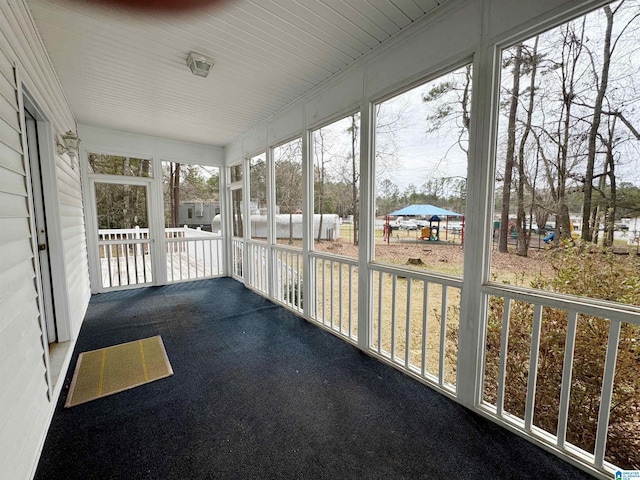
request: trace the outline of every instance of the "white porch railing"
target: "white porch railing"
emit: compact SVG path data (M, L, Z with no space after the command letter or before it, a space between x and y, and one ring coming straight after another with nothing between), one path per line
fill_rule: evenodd
M177 282L219 276L224 273L223 239L219 235L197 229L185 228L165 228L165 236L167 267L167 282Z
M496 303L504 305L498 321L499 332L491 344L487 338L482 354L483 370L477 384L484 386L474 409L544 446L601 472L612 472L615 466L605 460L607 439L610 434L610 414L618 385L615 380L616 367L626 325L640 326L640 318L636 310L610 307L596 301L578 301L497 286L483 286L483 295L490 310ZM460 304L463 281L457 278L394 266L369 263L367 269L371 306L368 324L367 348L369 352L452 397L458 396L458 333L460 325ZM351 343L358 344L358 311L359 265L356 259L315 251L309 253L307 265L301 249L252 241L247 242L246 272L242 272L243 240L233 240L234 276L244 275L248 286L298 312ZM595 439L592 448L582 448L572 440L572 411L579 400L572 398L572 390L576 391L580 368L574 355L579 341L581 323L588 326L593 319L607 323L608 339L596 349L602 353L601 386L598 394L589 396L599 405L592 419ZM557 398L544 397L547 404L540 414L535 407L542 404L540 384L542 347L544 343L557 342L561 351ZM518 336L520 342L525 342L529 353L525 362L513 356L510 334L515 304L529 306L531 319L528 334ZM563 312L567 320L566 332L562 339L545 337L543 325L549 309ZM512 383L524 381L522 409L512 409L514 394ZM553 429L541 428L539 416L555 415ZM303 288L303 268L308 268L309 287ZM495 376L486 375L494 355ZM519 375L513 376L513 365L519 362ZM585 355L584 362L592 361L592 356ZM466 374L459 377L465 381L470 380ZM496 385L487 388L492 380ZM310 298L302 296L306 290Z
M276 276L275 281L274 297L277 301L298 312L302 312L304 303L303 292L303 256L301 250L280 245L274 246L272 248L274 259L273 263Z
M243 280L243 269L244 247L244 241L239 238L233 238L232 241L232 276L239 280Z
M268 246L266 243L251 241L247 241L247 259L248 271L246 277L247 284L253 288L264 294L268 294L268 265L267 261L268 257Z
M485 357L483 398L480 407L500 422L533 438L542 443L601 471L614 471L615 466L605 460L613 400L614 388L627 389L622 378L616 377L616 368L621 341L621 330L631 328L630 341L624 348L638 349L637 336L640 320L637 313L598 305L594 302L579 302L488 286L484 290L488 306L497 310L489 328L499 328L493 334L493 340L487 339ZM583 351L582 358L575 357L579 342L600 337L595 334L596 329L608 330L608 340ZM573 395L571 390L584 391L587 384L593 390L594 384L599 386L599 392L591 392L582 399L580 395ZM588 434L571 432L574 423L580 423ZM571 442L572 435L574 439L580 437L591 446L579 446ZM550 350L560 361L550 362L548 357ZM527 358L522 358L522 350L528 353ZM585 441L584 437L591 437L596 441ZM548 330L553 323L553 336ZM523 336L523 318L526 322Z
M357 322L358 316L358 260L318 252L314 252L310 254L311 276L312 280L311 290L312 300L310 304L311 308L310 315L311 319L325 326L340 336L357 344L358 334Z
M133 285L142 285L149 284L153 281L152 266L150 258L150 242L148 229L135 228L133 229L103 229L98 231L98 245L102 284L103 288L110 288Z
M149 236L149 229L143 228L131 229L102 229L98 231L98 245L101 270L102 286L107 289L127 286L151 284L153 279L151 240ZM169 283L219 276L224 273L223 239L218 235L196 229L184 228L165 228L165 255L167 267L167 279Z
M419 272L375 264L371 268L373 272L373 281L372 286L373 302L370 350L402 369L453 395L456 395L456 378L458 346L457 341L457 327L459 323L461 280L434 276Z

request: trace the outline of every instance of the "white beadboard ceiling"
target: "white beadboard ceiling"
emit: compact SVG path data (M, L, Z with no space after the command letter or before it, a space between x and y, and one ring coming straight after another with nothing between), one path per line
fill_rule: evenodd
M125 131L205 144L222 146L297 98L434 9L445 0L234 0L216 3L207 9L169 15L158 13L135 14L129 11L100 7L95 3L59 0L26 0L78 122ZM215 64L206 80L192 75L185 62L190 50L212 57Z

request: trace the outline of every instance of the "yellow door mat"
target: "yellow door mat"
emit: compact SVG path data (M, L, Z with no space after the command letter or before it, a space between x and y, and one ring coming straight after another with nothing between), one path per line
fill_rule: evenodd
M161 337L157 336L82 353L79 356L70 389L65 405L66 408L74 406L145 384L172 375L173 371L168 359Z

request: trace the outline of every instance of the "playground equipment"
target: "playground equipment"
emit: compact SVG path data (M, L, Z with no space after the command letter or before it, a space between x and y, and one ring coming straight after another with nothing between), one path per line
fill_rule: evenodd
M429 226L422 228L421 233L420 239L430 241L439 241L440 225L440 219L437 215L433 215L429 220Z

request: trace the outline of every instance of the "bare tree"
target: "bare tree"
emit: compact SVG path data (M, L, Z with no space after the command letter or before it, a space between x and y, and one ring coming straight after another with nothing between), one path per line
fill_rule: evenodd
M512 72L512 84L509 96L509 107L507 133L507 144L505 156L505 165L503 175L503 180L501 212L500 223L498 248L500 252L505 253L508 251L509 223L509 218L511 202L511 198L512 180L515 154L517 113L520 93L520 82L522 59L522 43L519 43L513 56L508 62L513 65Z
M298 139L281 146L274 149L275 179L275 197L276 204L280 209L280 214L289 214L289 244L293 244L293 214L301 210L302 204L302 146L301 139Z
M530 236L526 232L531 230L531 219L528 226L526 222L526 217L524 196L527 183L527 175L525 169L525 155L528 138L532 128L532 121L534 110L534 105L536 85L536 77L538 65L537 51L538 47L539 37L535 37L532 51L528 53L527 63L529 68L530 82L528 90L529 98L526 120L524 126L524 130L520 139L518 155L517 215L516 225L517 233L517 246L516 253L521 256L527 256ZM532 189L534 194L536 189Z
M592 225L594 225L597 232L597 224L589 223L595 219L592 216L592 199L595 159L596 159L596 143L602 115L602 107L604 98L607 90L611 58L613 52L613 48L611 44L611 38L613 23L613 13L610 6L606 5L603 9L605 13L607 21L603 51L603 61L599 83L597 80L597 93L593 109L593 114L588 139L588 153L585 177L583 204L582 233L582 239L590 241L592 238Z

